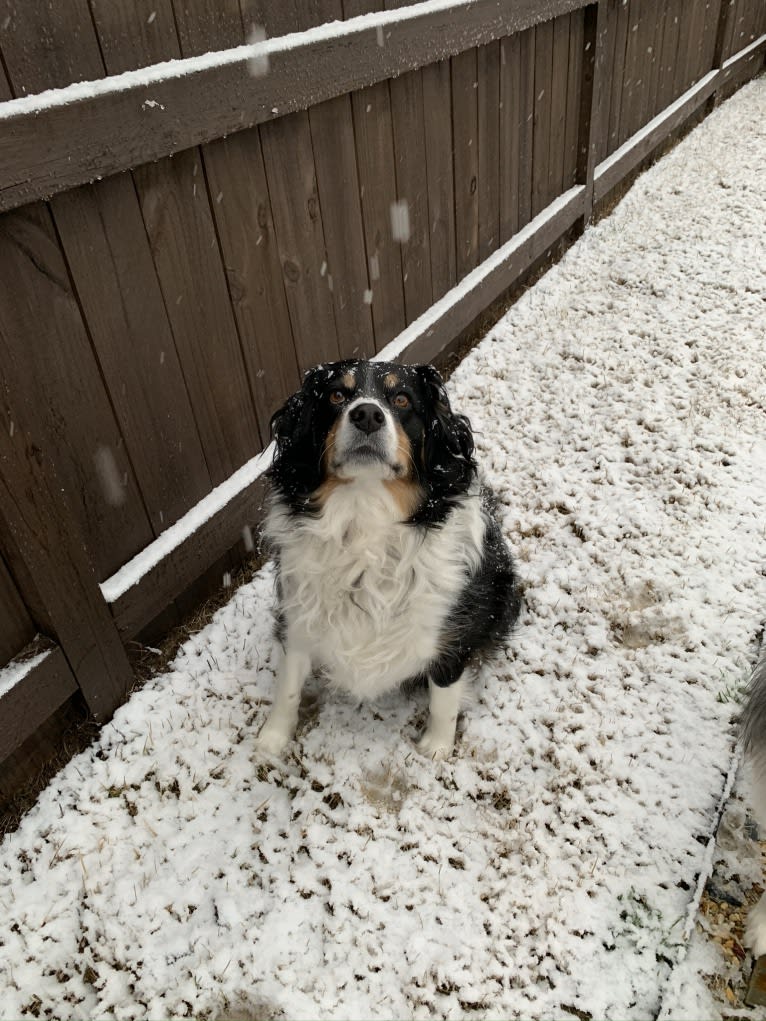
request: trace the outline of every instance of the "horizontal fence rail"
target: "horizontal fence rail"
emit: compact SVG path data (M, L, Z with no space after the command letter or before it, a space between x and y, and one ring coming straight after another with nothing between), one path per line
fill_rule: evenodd
M0 210L10 209L36 198L46 198L58 192L300 110L509 35L586 5L587 0L435 0L399 10L374 14L225 51L160 64L97 81L78 84L0 105Z
M488 308L586 225L659 149L764 66L766 5L758 0L438 0L405 5L379 0L321 0L302 6L261 0L256 43L243 7L168 0L146 21L136 5L70 0L67 5L17 5L0 38L0 505L0 761L34 767L53 721L80 700L102 721L125 698L133 679L125 648L148 628L168 630L190 600L207 593L251 552L266 493L270 417L312 363L355 355L413 362L438 360Z

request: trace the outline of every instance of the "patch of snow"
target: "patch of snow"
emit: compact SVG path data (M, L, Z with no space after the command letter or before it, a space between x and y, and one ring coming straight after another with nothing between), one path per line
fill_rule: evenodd
M24 660L14 659L4 667L0 669L0 699L10 692L29 672L39 665L50 653L50 648L34 656Z
M274 447L272 443L268 448L250 460L211 492L170 527L161 533L156 540L143 550L99 586L107 603L112 603L137 583L169 553L190 537L196 530L224 507L238 494L263 474L271 463Z
M401 243L405 243L409 240L410 234L410 228L409 205L407 199L401 199L390 204L390 215L392 236L393 240Z

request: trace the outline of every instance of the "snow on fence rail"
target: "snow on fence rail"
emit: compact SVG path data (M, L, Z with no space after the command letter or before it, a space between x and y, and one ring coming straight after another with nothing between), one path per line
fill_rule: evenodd
M132 679L124 646L215 563L223 575L241 529L258 523L270 416L315 362L356 355L437 360L484 310L565 237L571 237L652 152L716 99L760 70L766 45L766 10L758 0L629 0L431 0L376 14L366 0L344 0L347 21L317 24L277 3L261 5L264 22L252 44L251 26L220 4L212 18L178 1L143 24L131 5L100 5L93 16L30 5L5 23L0 49L0 312L0 667L32 648L38 631L52 640L52 653L14 676L0 698L0 762L12 753L35 762L21 742L76 692L102 720L124 698ZM341 3L326 5L328 19L340 15Z

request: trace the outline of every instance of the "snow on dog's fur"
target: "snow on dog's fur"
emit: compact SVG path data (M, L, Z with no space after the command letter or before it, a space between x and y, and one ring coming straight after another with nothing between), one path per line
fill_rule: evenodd
M273 490L264 531L276 558L279 599L278 630L285 650L272 712L259 737L259 748L272 755L281 752L294 731L302 683L313 668L323 669L332 684L361 697L373 698L413 678L429 682L431 719L417 747L432 757L445 757L452 749L466 666L474 654L503 639L518 614L519 603L512 560L493 515L491 495L479 485L469 420L453 412L439 373L431 367L348 361L316 367L273 420L277 449L271 475Z

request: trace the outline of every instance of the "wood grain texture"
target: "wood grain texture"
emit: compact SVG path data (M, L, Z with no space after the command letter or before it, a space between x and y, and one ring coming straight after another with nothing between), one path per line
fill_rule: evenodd
M569 87L569 66L570 16L566 15L556 19L553 23L553 41L550 130L548 178L547 190L549 201L561 194L564 189L564 180L567 144L566 132L567 94Z
M532 194L532 216L537 215L550 202L549 178L552 108L553 76L553 21L548 21L535 27L535 74L534 81L535 103L533 138Z
M535 98L534 78L535 70L535 30L530 28L519 36L520 52L520 87L519 104L520 108L519 145L519 228L523 227L532 219L532 176Z
M390 81L390 89L398 203L406 203L409 226L409 236L401 242L401 255L406 318L409 324L432 304L432 289L428 194L422 76L420 70L415 70Z
M127 174L61 194L52 202L56 223L111 404L114 410L155 536L170 525L210 489L210 478L151 252L133 182Z
M25 607L4 560L0 555L0 669L20 651L35 635L35 626ZM0 428L6 427L8 423L0 420Z
M73 530L85 538L99 578L104 579L152 539L152 532L131 464L94 355L51 218L45 206L32 205L0 217L0 378L11 421L30 430L31 443L61 480L71 509Z
M621 121L626 55L628 41L630 12L630 0L616 0L616 19L614 41L614 56L610 86L610 97L608 121L606 156L619 147L621 135Z
M578 11L570 15L570 25L568 63L568 76L566 96L563 181L561 186L566 189L574 185L578 179L578 142L580 126L580 114L583 80L583 58L589 59L589 54L585 54L584 24L585 24L584 12ZM597 148L600 141L600 121L594 120L595 133L593 143Z
M501 40L500 109L499 214L500 244L505 243L519 228L520 113L521 83L520 36L515 35Z
M327 256L317 188L308 114L304 112L284 117L260 128L264 160L285 289L299 368L305 370L320 361L331 361L340 358L332 298L327 277Z
M342 96L311 107L309 117L328 267L328 280L332 280L332 297L334 306L338 346L341 357L370 357L375 351L373 325L369 297L370 285L364 232L350 96Z
M479 205L478 182L479 173L478 116L478 80L477 55L475 50L470 50L451 59L453 123L453 144L456 234L456 271L458 281L476 267L479 261Z
M218 237L220 242L228 285L254 399L262 443L268 442L270 417L300 383L300 378L270 197L267 183L259 130L255 128L208 144L202 152Z
M217 485L262 447L252 394L231 303L200 154L192 148L174 158L136 167L133 173L144 222L191 403L211 482ZM153 8L144 0L136 5L115 5L103 0L95 0L94 21L110 74L181 56L174 19L166 19L148 39L141 32ZM117 44L126 36L132 43L125 49Z
M391 230L391 208L397 200L395 160L390 96L388 83L379 83L352 94L355 144L372 301L371 306L376 350L380 349L402 330L406 324L401 253L401 245L393 240Z
M478 154L478 186L479 208L478 253L479 262L483 262L498 247L500 230L499 217L500 210L499 187L500 155L500 41L477 48Z
M260 431L261 444L269 441L271 416L297 386L300 381L264 165L259 132L256 127L213 142L202 148L202 157L215 227ZM247 42L253 24L246 24L238 0L226 0L213 6L205 0L176 0L174 10L182 54L186 57Z
M11 116L0 140L0 209L5 209L190 147L275 118L292 112L443 59L585 5L586 0L516 0L512 5L495 0L479 0L453 9L422 9L425 5L416 4L385 30L385 46L379 46L377 30L355 23L347 34L321 39L307 37L305 43L272 54L268 75L251 76L247 57L195 70L164 71L149 83L135 83L36 113ZM123 21L136 17L134 5L109 4L101 0L93 9L97 24L103 25L112 6L122 12ZM144 34L122 30L137 49L145 43ZM102 41L105 56L119 52Z
M445 60L422 68L423 96L425 120L425 138L428 196L432 292L433 300L437 300L456 283L455 191L454 187L451 79L450 61Z

